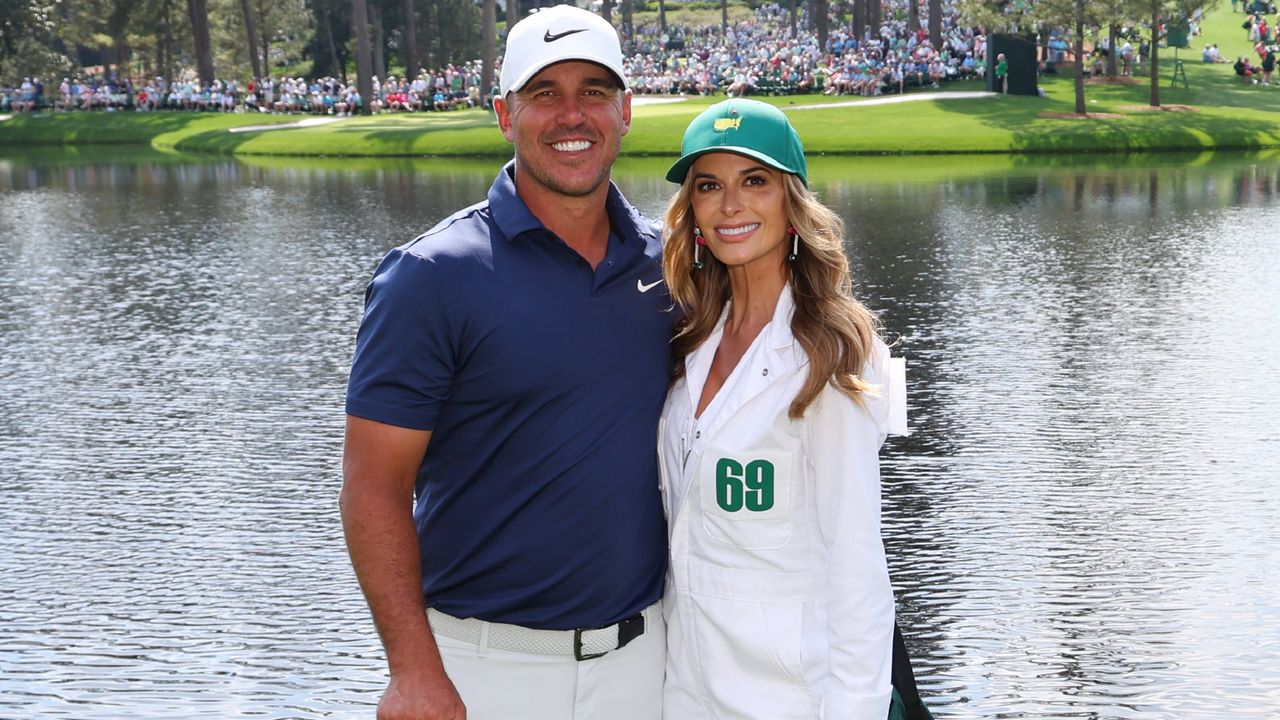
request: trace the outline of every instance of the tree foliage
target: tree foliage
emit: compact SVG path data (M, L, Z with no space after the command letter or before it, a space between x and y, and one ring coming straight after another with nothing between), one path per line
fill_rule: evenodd
M16 81L25 76L50 76L67 70L75 64L60 39L63 23L60 3L56 0L0 0L0 80Z
M13 82L25 76L58 77L87 69L137 78L158 75L170 78L203 76L244 80L261 74L347 77L355 68L355 36L352 20L352 0L31 0L0 0L0 81ZM380 61L376 74L440 67L480 57L484 49L482 8L473 0L366 0L370 26L371 57ZM497 34L491 21L489 34Z

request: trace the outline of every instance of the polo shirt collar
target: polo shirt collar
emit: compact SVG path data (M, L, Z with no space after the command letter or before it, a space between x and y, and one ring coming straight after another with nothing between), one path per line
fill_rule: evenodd
M497 228L507 240L512 240L527 232L541 230L546 231L545 226L532 213L517 193L514 178L515 160L506 164L498 174L488 193L489 208ZM636 240L643 249L645 237L652 234L641 219L639 213L623 196L614 183L610 180L606 203L606 211L609 217L612 232L625 244Z

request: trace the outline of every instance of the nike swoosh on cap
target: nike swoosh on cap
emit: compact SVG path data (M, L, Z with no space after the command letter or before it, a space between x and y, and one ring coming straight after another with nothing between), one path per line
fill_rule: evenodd
M548 29L544 35L544 42L551 43L568 36L574 34L587 31L587 28L582 28L578 29L573 29L559 33L553 35Z

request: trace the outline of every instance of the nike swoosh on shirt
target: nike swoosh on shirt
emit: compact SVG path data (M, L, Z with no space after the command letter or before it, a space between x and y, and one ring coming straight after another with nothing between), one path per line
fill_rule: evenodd
M553 34L548 30L544 33L544 42L551 43L570 35L587 31L586 27L579 29L572 29L561 33Z
M649 284L644 284L641 279L637 279L637 289L640 293L644 293L652 289L663 282L662 278Z

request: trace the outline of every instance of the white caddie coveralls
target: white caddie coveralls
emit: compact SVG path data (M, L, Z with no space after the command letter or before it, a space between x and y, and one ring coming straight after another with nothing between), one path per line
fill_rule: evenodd
M723 331L727 309L714 333L686 359L686 374L670 391L659 428L663 496L670 537L670 565L664 602L668 647L664 700L664 720L815 720L884 720L890 704L894 604L880 532L880 484L878 451L887 433L906 433L904 368L878 339L862 376L878 388L877 396L864 396L864 408L828 385L800 421L789 420L788 411L808 372L808 359L789 329L794 305L789 288L784 288L773 316L699 419L693 414Z

